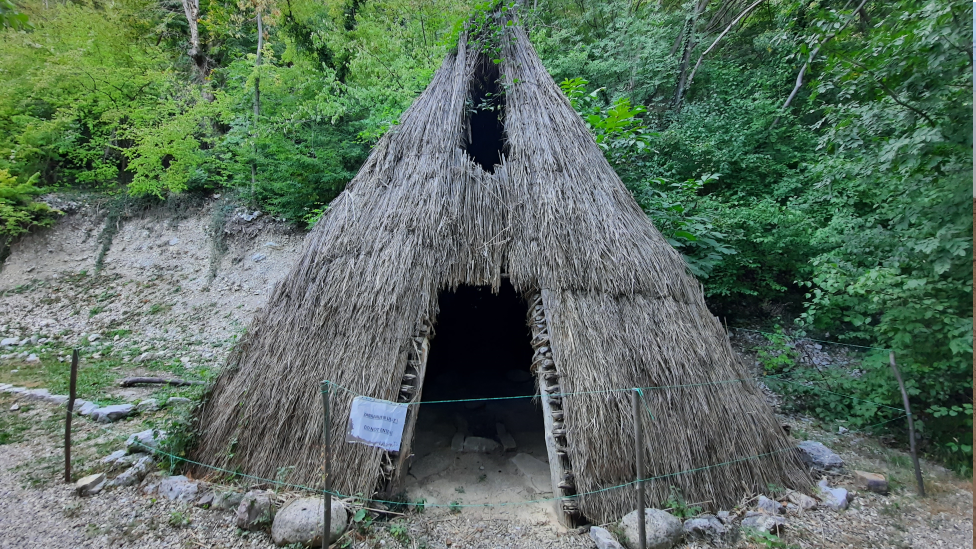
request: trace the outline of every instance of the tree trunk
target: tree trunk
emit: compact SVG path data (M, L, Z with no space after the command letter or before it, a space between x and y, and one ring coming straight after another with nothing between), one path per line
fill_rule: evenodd
M254 155L251 166L252 201L255 195L257 171L256 164L258 123L260 115L260 77L257 73L254 80L255 82L253 105L253 151ZM256 14L257 31L258 35L255 66L256 70L262 63L263 37L263 24L261 11L258 7Z
M673 109L679 111L687 83L689 65L692 53L697 44L698 39L696 35L695 28L699 16L704 12L711 0L698 0L693 8L693 12L686 25L684 48L681 61L679 65L679 73L674 97L672 101Z
M190 31L190 47L188 54L194 64L197 79L202 82L207 75L206 57L201 48L198 26L199 10L199 0L181 0Z

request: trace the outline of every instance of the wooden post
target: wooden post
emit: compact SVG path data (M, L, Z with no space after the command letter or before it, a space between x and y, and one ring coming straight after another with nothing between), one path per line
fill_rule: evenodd
M65 466L64 479L66 483L71 483L71 428L74 403L76 396L76 385L79 356L77 349L74 349L72 353L69 382L69 399L67 403L67 408L65 430L64 450Z
M323 381L321 385L321 389L323 397L324 413L324 425L323 429L324 449L324 509L323 536L322 547L327 549L330 546L332 490L331 481L331 460L330 427L330 394L328 381Z
M916 448L914 424L908 397L902 377L897 367L894 352L890 350L889 355L889 359L890 366L897 380L902 395L904 408L907 415L909 435L910 450L914 466L915 475L918 488L918 492L920 496L925 496L925 491L918 458Z
M644 449L641 417L640 410L640 395L638 389L634 389L632 393L632 409L634 424L635 445L637 498L638 506L637 512L638 524L638 533L639 537L638 546L641 549L646 549L645 503L645 496L643 476L643 451Z

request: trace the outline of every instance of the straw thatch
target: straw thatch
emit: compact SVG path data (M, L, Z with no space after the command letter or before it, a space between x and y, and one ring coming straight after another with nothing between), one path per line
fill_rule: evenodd
M491 64L462 38L455 54L449 55L425 92L376 146L368 160L306 240L302 256L235 349L202 409L197 460L270 478L282 467L295 466L289 481L321 486L322 432L320 380L328 379L359 394L397 401L408 360L415 355L418 335L437 319L438 292L465 284L499 287L504 273L523 296L541 292L555 366L564 392L703 383L746 377L719 323L706 309L700 284L687 273L682 259L654 228L604 158L579 117L542 66L523 31L515 25L503 40L503 61L498 67L505 86L505 159L491 174L475 164L463 150L468 134L465 103L475 79L491 72ZM655 419L646 421L645 475L657 476L788 448L790 444L753 382L650 390L646 400ZM568 454L580 494L635 479L630 394L622 392L565 397L563 404ZM794 454L786 452L649 483L649 503L664 501L672 485L681 489L688 501L727 505L770 484L798 487L809 482ZM378 448L339 443L334 450L334 489L346 494L374 495L387 454ZM589 518L602 522L636 507L634 489L617 489L581 498L580 509ZM351 398L342 392L334 400L332 440L342 441Z

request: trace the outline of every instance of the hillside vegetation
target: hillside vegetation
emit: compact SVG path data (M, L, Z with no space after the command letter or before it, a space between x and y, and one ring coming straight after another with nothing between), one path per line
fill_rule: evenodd
M518 8L539 53L640 205L703 282L712 310L734 323L757 322L770 331L778 323L819 337L894 350L905 375L927 452L966 470L972 464L972 231L970 179L973 171L973 7L965 0L818 0L694 0L687 2L631 0L527 0L520 5L449 0L75 0L3 0L0 7L0 255L10 239L52 222L57 213L33 200L47 190L72 190L163 199L176 193L234 193L240 201L301 226L312 225L352 178L374 144L426 86L467 20L490 26L490 10ZM893 406L902 405L883 350L868 351L856 376L845 370L803 371L788 360L770 361L768 369ZM808 406L821 417L865 425L879 421L877 406L846 399L821 398Z

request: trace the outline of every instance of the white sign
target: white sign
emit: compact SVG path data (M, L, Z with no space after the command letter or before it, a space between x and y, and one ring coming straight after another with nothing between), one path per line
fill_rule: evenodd
M353 399L349 421L349 428L346 435L346 442L356 443L383 448L388 451L399 451L408 407L407 404L399 404L388 401L359 396Z

